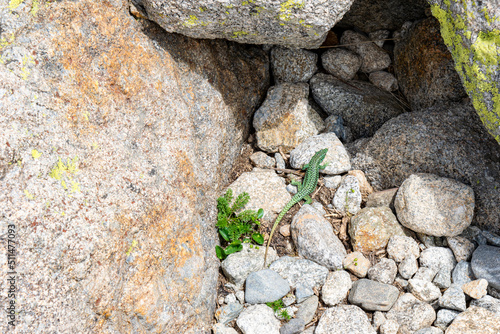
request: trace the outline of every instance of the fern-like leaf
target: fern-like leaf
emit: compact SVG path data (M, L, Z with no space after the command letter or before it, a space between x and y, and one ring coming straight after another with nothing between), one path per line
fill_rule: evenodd
M244 208L249 201L250 199L249 193L244 192L240 194L239 194L235 200L231 208L233 212L236 212Z

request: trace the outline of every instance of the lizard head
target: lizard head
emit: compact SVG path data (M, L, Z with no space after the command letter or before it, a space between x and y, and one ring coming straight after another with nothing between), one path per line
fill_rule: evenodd
M324 149L320 149L322 150L317 151L311 160L311 161L315 160L319 162L317 163L321 163L324 159L325 158L328 151L328 149L326 148Z

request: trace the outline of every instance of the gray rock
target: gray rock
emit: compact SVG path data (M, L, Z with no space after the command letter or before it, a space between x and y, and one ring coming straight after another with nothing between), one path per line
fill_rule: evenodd
M306 50L298 49L290 49L282 47L275 47L271 50L270 57L271 67L274 78L277 83L288 82L292 83L307 82L314 74L317 70L317 65L318 56L317 54Z
M220 323L216 323L212 328L214 334L238 334L236 330L233 328L224 326L224 325Z
M386 318L384 313L379 311L375 311L377 312L374 312L372 320L373 324L373 326L377 331L381 325L386 321Z
M217 214L214 204L249 131L251 115L260 102L269 84L267 55L258 47L249 47L223 41L199 41L168 33L146 20L136 20L129 13L128 1L114 0L109 2L82 0L71 2L15 1L2 4L1 17L2 61L0 65L0 143L1 215L18 229L19 272L31 272L17 282L16 298L26 315L15 329L27 333L45 332L89 333L102 331L187 333L211 328L215 307L219 261L213 256L217 238L214 226ZM96 320L97 315L110 315L101 326ZM0 333L9 331L5 320L0 325ZM42 154L35 160L32 150Z
M498 299L488 295L486 295L480 299L471 301L470 306L476 306L484 308L500 316L500 299Z
M251 162L257 167L263 168L266 167L275 167L275 163L276 163L275 159L267 155L266 153L260 151L252 154L250 157Z
M398 82L395 76L390 73L385 71L377 71L369 74L369 79L370 81L374 86L379 88L385 91L391 92L397 90L398 88Z
M457 263L453 254L451 250L447 248L441 247L430 247L421 252L419 260L421 266L440 269L443 268L451 272L454 268Z
M497 235L489 231L482 231L482 236L486 239L489 244L495 246L500 247L500 236Z
M467 96L455 67L453 60L444 43L441 36L439 23L433 16L409 25L407 30L400 34L399 40L395 43L394 54L394 70L399 80L399 86L410 104L413 110L431 106L437 102L446 101L459 101Z
M408 280L405 279L398 275L397 275L394 281L394 285L398 287L403 290L406 290L408 286Z
M395 261L391 259L383 258L380 261L369 269L367 274L369 279L375 281L386 284L392 284L397 274L397 267Z
M276 168L283 169L287 168L286 167L286 165L285 161L282 156L281 153L277 152L274 156L276 163ZM281 171L277 171L278 175L279 174L283 173Z
M310 326L312 327L309 327L305 330L301 333L304 334L314 334L315 332L316 326Z
M340 43L346 45L345 47L359 55L361 59L361 71L367 73L378 71L385 69L391 64L391 60L389 54L373 43L366 43L370 40L364 35L351 30L347 30L341 35Z
M277 273L282 277L287 280L289 284L292 288L301 286L311 288L318 288L322 286L327 278L328 272L327 268L307 259L297 258L287 256L283 256L278 260L273 262L269 268Z
M290 306L296 302L296 298L294 294L290 293L288 294L282 298L283 303L286 307Z
M366 279L361 279L354 282L348 299L350 303L357 305L368 311L389 311L396 301L399 295L399 290L394 286L373 281Z
M290 194L287 192L284 179L276 174L273 170L255 168L250 172L246 172L240 175L228 188L232 189L234 198L244 192L248 193L250 197L249 203L244 208L256 211L261 208L264 210L263 220L273 223L276 216L289 201L291 198Z
M297 305L299 308L296 314L296 318L299 319L303 320L305 324L306 324L310 323L313 319L315 315L316 311L318 307L319 299L316 295L312 295L312 296L308 298L301 303Z
M470 261L470 260L475 249L475 245L467 239L460 236L454 237L447 237L446 239L449 247L453 252L457 261L457 262L464 261Z
M315 262L331 270L341 269L343 260L347 253L345 248L333 231L333 227L326 219L319 215L317 210L308 205L304 205L294 217L292 221L292 237L299 254L305 258Z
M242 290L240 290L236 292L235 295L238 301L242 304L243 304L245 299L244 298L244 291Z
M420 251L417 242L413 238L406 236L397 236L397 235L390 238L387 247L387 252L390 259L394 259L397 263L403 261L405 257L409 254L414 255L417 259L420 255Z
M439 306L445 308L453 310L462 311L466 311L466 299L465 295L463 291L459 285L453 284L447 289L439 299Z
M259 148L267 152L277 152L280 146L287 153L308 138L318 133L324 129L324 123L320 116L310 105L308 101L309 91L309 86L305 83L283 83L270 88L266 98L262 105L255 113L253 123L256 132L257 144Z
M245 334L260 334L264 333L273 334L279 334L279 330L281 325L280 321L276 318L272 309L266 305L259 304L257 305L252 305L248 307L241 313L236 322L240 330Z
M230 322L237 318L242 311L243 307L240 303L234 302L223 306L216 310L215 315L216 318L218 322L223 324L225 325Z
M286 187L286 189L290 194L295 195L298 191L298 187L294 185L290 184L289 183Z
M399 325L396 321L392 320L386 320L380 327L379 332L380 330L380 334L397 334L400 326Z
M335 76L341 79L345 80L349 80L353 79L356 74L361 66L361 60L359 56L355 53L349 50L344 49L340 48L332 48L323 53L321 57L323 67L326 71Z
M353 305L342 305L326 309L321 317L314 333L317 334L376 334L376 332L370 323L364 311L358 307Z
M353 3L349 11L344 15L342 19L337 25L343 27L355 27L365 32L374 32L383 29L394 30L398 29L407 21L415 21L426 17L425 10L429 6L427 2L423 0L410 1L388 0L367 1L359 0Z
M265 247L256 247L250 248L249 244L244 243L242 251L231 254L221 263L222 270L226 278L238 288L242 288L245 281L250 273L260 270L263 266L264 260ZM276 252L273 248L269 248L268 257L267 261L271 262L276 260L278 257Z
M446 331L446 334L474 334L478 333L485 334L495 334L500 333L500 317L496 314L481 307L471 306L464 312L458 315Z
M290 287L287 281L274 271L269 269L264 269L253 273L252 273L247 277L245 287L245 301L250 304L261 304L269 302L273 302L283 297L290 291Z
M472 221L474 210L474 192L471 187L463 184L452 179L440 177L433 174L425 174L421 173L412 175L403 182L396 195L395 204L398 220L406 227L416 232L434 236L458 236ZM426 217L432 217L432 219L426 219Z
M419 267L417 271L413 277L413 279L423 280L427 281L432 282L438 271L438 269L437 268Z
M451 323L460 313L460 312L447 309L442 309L437 312L437 314L436 319L434 323L435 326L443 330L444 331Z
M490 36L497 36L498 26L496 20L492 20L493 17L498 17L500 13L497 6L492 7L486 2L475 2L470 5L462 3L455 6L447 2L433 0L429 1L433 15L439 20L442 31L451 31L449 35L443 34L443 39L454 59L457 71L473 103L477 107L477 111L490 134L500 143L500 113L498 112L496 99L490 92L499 90L500 84L496 78L500 70L495 65L491 68L492 60L489 56L484 57L478 56L476 50L486 43ZM463 22L460 29L455 29L457 22ZM484 32L478 35L469 32ZM484 76L478 77L480 72ZM496 41L494 48L498 46Z
M447 288L452 284L451 279L451 271L447 269L443 268L439 269L436 275L433 280L434 284L435 284L440 288L442 289Z
M380 250L381 249L385 249L390 238L395 235L406 236L403 228L398 222L395 216L389 207L379 206L381 207L369 207L361 209L351 220L348 231L351 238L351 243L355 251L360 251L364 253L368 253ZM349 191L346 196L349 197Z
M349 273L343 270L337 270L329 273L325 283L322 288L321 292L321 296L322 300L326 305L330 306L334 306L338 304L344 300L349 292L352 286L352 282Z
M361 210L362 195L361 193L358 179L354 176L348 174L342 181L339 187L335 193L332 203L336 209L343 213L355 214Z
M314 292L310 286L306 283L297 283L295 293L297 303L301 303L302 302L308 298L314 295Z
M415 332L414 334L441 334L445 333L439 328L435 327L425 327L427 328L423 328Z
M333 176L324 176L323 179L325 187L332 189L337 189L339 186L342 180L342 178L340 175L337 175Z
M353 274L358 277L362 278L366 276L368 270L371 266L371 262L360 252L352 252L347 255L343 260L343 267L348 270Z
M302 319L298 318L294 318L285 323L280 329L280 334L298 334L302 333L305 328L305 323Z
M143 0L142 3L146 10L149 19L154 21L169 32L179 33L196 39L225 39L247 44L269 44L289 46L289 47L314 49L319 47L325 39L328 32L347 11L352 1L347 0L319 5L311 3L285 3L278 1L268 1L260 3L231 0L223 3L215 3L207 1L183 0Z
M474 188L476 208L474 214L474 225L487 226L494 232L500 231L500 211L500 192L494 189L500 189L500 146L485 131L472 106L448 103L437 105L422 111L414 111L400 115L386 122L371 139L357 141L346 146L350 154L353 168L363 170L375 190L386 189L398 186L412 174L430 171L440 176L455 179Z
M341 141L345 143L347 140L348 134L347 129L343 124L343 120L341 116L333 115L329 115L325 120L325 128L324 132L326 133L331 132L335 133L335 134Z
M373 207L386 206L390 208L395 212L394 203L395 198L398 188L391 188L393 189L388 189L376 192L373 193L368 196L366 204L366 207Z
M453 270L452 275L452 279L454 284L462 285L467 283L470 282L475 279L474 273L473 273L470 262L462 261L460 261L455 267Z
M315 153L321 149L327 148L328 150L327 154L322 164L328 164L321 172L325 174L334 175L340 174L350 170L351 168L349 157L343 145L333 132L316 135L308 138L298 145L290 153L290 163L293 168L300 169L306 164L307 164Z
M413 254L409 254L398 266L398 271L401 276L406 279L410 279L417 271L418 270L418 266L416 257Z
M420 300L427 302L431 302L441 297L441 293L439 288L431 282L426 280L414 279L409 279L408 282L408 287L410 292L416 297Z
M489 246L485 245L481 245L474 252L472 257L471 266L476 278L483 278L487 280L490 286L496 289L500 289L500 247Z
M381 29L383 30L379 30L371 32L368 35L369 39L375 44L379 47L382 48L385 42L384 40L388 38L391 32L389 30Z
M436 314L432 306L415 298L411 293L407 293L400 296L390 311L386 315L387 319L394 320L400 324L400 332L403 334L411 334L420 329L431 326L436 318Z
M224 302L227 304L231 303L235 303L237 301L236 297L234 293L231 293L229 294L224 298Z
M383 91L369 83L354 80L350 81L348 85L330 75L321 73L315 75L310 81L311 90L315 100L327 114L341 116L344 121L344 125L350 128L355 139L372 136L386 121L400 114L404 111L394 98L390 93Z

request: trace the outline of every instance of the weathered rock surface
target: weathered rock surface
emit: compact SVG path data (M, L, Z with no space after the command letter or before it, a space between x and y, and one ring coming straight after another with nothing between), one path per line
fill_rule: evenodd
M371 139L359 141L346 146L350 154L353 168L363 170L375 190L388 189L399 185L412 174L431 172L442 177L452 178L473 188L475 195L475 209L473 223L483 226L487 226L494 232L500 230L500 191L500 146L488 135L471 106L456 104L445 104L418 111L403 114L385 123Z
M245 301L250 304L262 304L280 299L286 295L290 291L290 287L287 281L282 278L279 274L272 270L268 269L264 269L259 271L253 272L247 277L245 284Z
M18 296L25 314L36 314L29 323L23 320L15 329L30 334L38 331L84 333L98 332L191 333L210 330L214 312L219 261L215 257L216 234L212 223L216 220L215 199L225 183L232 164L249 129L249 117L263 97L269 82L267 57L262 50L223 41L199 41L167 33L155 25L136 21L128 12L128 2L117 0L109 2L83 0L56 2L12 2L12 9L1 9L2 37L9 36L2 44L2 61L0 65L0 129L0 211L3 232L6 223L14 224L18 232ZM0 332L7 332L7 322L1 322ZM0 278L4 281L7 270L1 270Z
M354 282L349 297L349 302L359 306L368 311L386 311L390 310L396 301L399 295L399 290L394 286L373 281L366 279L361 279Z
M395 235L405 236L403 228L399 223L389 207L382 207L363 208L352 218L349 227L349 233L354 250L367 253L379 250L385 248L390 238Z
M376 332L370 323L364 311L359 307L352 305L342 305L336 307L328 308L321 317L314 333L317 334L343 334L347 333L354 334L375 334Z
M245 334L260 334L264 333L273 334L279 334L280 325L281 325L280 321L276 318L272 309L266 305L260 304L252 305L248 307L241 313L236 322L240 330Z
M322 300L326 305L330 306L334 306L338 304L345 299L351 288L352 284L349 273L343 270L338 270L329 273L325 283L322 288L321 292L321 296Z
M299 49L292 49L281 47L275 47L271 50L270 57L271 67L274 78L277 83L288 82L293 83L304 82L308 82L317 70L318 55L310 51Z
M401 89L413 109L429 107L436 103L444 100L459 101L466 97L466 93L455 69L453 60L442 39L439 29L439 23L435 18L431 17L415 23L407 30L401 33L402 38L396 42L394 52L394 68Z
M344 0L332 2L302 2L296 1L260 0L241 1L237 0L222 1L194 0L141 0L150 18L169 32L174 32L195 38L209 39L222 38L248 44L270 44L313 49L319 47L326 37L327 33L342 17L352 4L352 0Z
M399 330L401 334L411 334L420 329L430 326L436 318L436 313L432 307L428 304L418 300L410 293L407 293L400 296L390 311L386 315L388 320L394 320L401 325L400 326Z
M430 0L432 14L439 20L441 27L441 34L446 45L450 51L456 64L455 68L460 76L467 92L478 114L491 135L500 143L500 106L499 91L500 87L498 57L500 51L499 32L500 25L497 19L500 15L500 10L499 6L493 6L486 2L458 3L439 0Z
M352 51L339 48L334 48L328 50L321 55L322 64L325 70L329 73L340 78L346 80L352 80L360 68L361 64L361 60L359 56Z
M294 216L291 227L293 240L300 255L321 265L326 267L331 270L342 269L342 261L346 255L346 249L336 235L334 234L332 226L329 221L322 217L317 210L310 205L303 205L299 212Z
M256 112L254 116L253 124L256 131L257 145L263 150L267 152L277 152L280 146L282 147L285 152L289 152L306 139L317 134L324 129L324 123L320 116L310 105L308 101L309 92L309 88L308 84L304 83L293 84L289 83L285 83L271 87L268 92L266 99L262 105Z
M328 274L328 270L327 268L307 259L297 258L286 256L284 256L271 264L270 269L278 273L282 277L287 280L292 288L296 287L301 284L302 285L311 288L319 288L324 284Z
M343 213L355 214L361 210L362 196L358 179L354 176L348 174L342 181L338 189L336 191L332 203L336 209Z
M391 63L391 59L388 53L374 43L371 43L368 37L352 30L346 30L342 35L340 42L343 46L359 55L361 59L361 65L360 69L362 72L369 73L386 69Z
M403 182L397 193L394 204L396 209L397 216L402 225L416 232L432 236L447 236L452 237L460 234L469 226L472 221L474 209L474 193L471 187L463 184L452 179L439 177L433 174L421 174L413 174Z
M495 334L500 332L500 316L482 307L471 306L464 312L458 315L446 331L446 334Z
M393 97L393 96L369 83L354 80L350 81L348 85L328 74L319 73L313 76L310 82L311 89L314 99L326 113L342 116L345 125L351 129L355 139L372 136L376 130L380 128L384 122L403 113L403 109Z
M344 27L355 27L367 33L376 31L382 29L395 30L400 28L402 24L408 21L414 21L425 17L425 8L429 6L425 0L410 1L400 0L355 0L350 9L344 16L338 25Z
M472 257L471 266L476 278L482 278L487 280L489 285L496 289L500 289L500 247L497 247L485 245L482 245L477 248Z

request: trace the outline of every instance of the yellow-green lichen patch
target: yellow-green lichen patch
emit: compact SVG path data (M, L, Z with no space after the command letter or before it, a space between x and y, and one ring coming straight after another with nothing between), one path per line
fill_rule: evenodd
M33 196L30 192L29 194L29 191L25 189L24 192L24 193L27 199L28 198L30 200L34 200L34 194Z
M73 178L79 170L77 165L78 157L74 157L73 159L68 158L66 163L62 162L60 157L58 161L49 174L49 176L55 179L60 181L61 186L66 190L69 190L68 183L71 185L70 193L76 192L80 192L79 183L74 180Z
M8 46L13 42L15 38L14 33L12 33L8 38L4 37L0 38L0 50Z
M11 11L15 9L20 6L23 2L25 0L10 0L9 3L8 7Z
M138 244L137 240L133 240L131 245L126 253L127 256L129 256L136 247Z
M31 152L33 159L35 159L35 160L39 158L39 157L43 154L39 152L35 149L34 148Z
M500 68L500 32L496 30L485 32L480 32L472 43L472 32L468 30L464 19L458 15L454 15L450 10L449 0L444 2L449 8L443 9L437 5L431 5L432 14L439 20L441 27L441 34L445 43L450 50L455 62L455 67L472 102L483 123L500 144L500 110L499 83L494 80ZM463 15L468 18L468 14Z
M205 26L208 24L205 22L200 20L194 15L190 15L188 20L186 20L183 24L183 26L188 27L192 27L202 25L200 26Z
M40 5L39 0L33 0L32 2L32 6L30 12L33 16L37 16L36 15L39 9Z
M29 65L34 65L35 63L31 55L25 55L22 60L21 73L20 75L23 80L27 80L30 74L30 70L28 68Z
M232 38L238 38L244 36L249 35L249 33L245 31L237 31L233 32Z
M288 0L280 4L280 14L278 14L278 19L282 21L287 21L291 20L292 10L297 9L301 9L305 7L304 3L299 1L293 0Z

